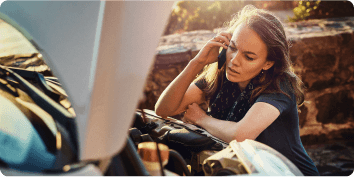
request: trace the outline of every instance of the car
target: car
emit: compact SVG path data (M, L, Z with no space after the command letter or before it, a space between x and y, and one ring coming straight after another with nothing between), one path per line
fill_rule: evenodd
M139 143L156 142L157 152L161 151L157 143L168 145L168 163L159 175L234 175L238 174L261 175L301 175L301 173L292 163L279 153L267 146L257 142L251 141L225 143L202 129L173 118L162 119L151 110L137 110L136 106L143 97L143 87L155 55L155 51L173 6L174 2L151 2L77 1L6 1L0 6L1 18L13 26L26 37L29 42L40 52L46 64L48 64L55 77L46 77L35 72L1 66L0 73L4 80L20 87L32 99L31 105L51 115L52 119L32 119L24 114L15 106L1 97L1 101L9 107L1 106L6 119L1 116L8 124L2 124L2 143L0 170L5 175L126 175L142 176L154 174L144 160L147 160L140 154ZM76 113L71 113L51 96L57 94L63 96L64 92ZM164 152L159 152L157 170L163 167L161 159ZM61 93L53 87L54 82L66 91ZM37 76L34 80L25 77L26 73ZM11 131L6 131L9 125L13 125ZM257 159L262 159L264 163L260 163Z

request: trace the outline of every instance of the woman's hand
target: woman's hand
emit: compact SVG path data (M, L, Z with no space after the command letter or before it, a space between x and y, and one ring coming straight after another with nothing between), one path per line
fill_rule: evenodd
M199 63L203 65L206 65L217 61L217 55L218 57L220 47L222 47L225 49L227 49L227 47L230 43L232 36L230 33L224 32L220 32L206 43L202 49L201 49L197 55L193 60L195 60Z
M191 103L193 104L188 105L187 109L182 120L185 122L188 122L197 125L199 125L199 122L203 121L204 118L208 116L205 111L201 108L199 106L197 103Z

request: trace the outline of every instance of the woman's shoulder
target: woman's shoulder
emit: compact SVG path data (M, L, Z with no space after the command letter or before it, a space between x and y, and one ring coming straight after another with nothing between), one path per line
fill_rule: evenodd
M291 84L287 79L282 79L284 80L280 80L278 84L279 88L278 89L274 89L268 90L262 93L257 97L255 102L265 102L270 104L276 107L282 112L286 110L291 107L296 107L296 100L292 85Z

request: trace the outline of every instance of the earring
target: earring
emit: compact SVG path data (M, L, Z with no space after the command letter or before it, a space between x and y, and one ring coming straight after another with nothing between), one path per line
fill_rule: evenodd
M261 78L264 78L264 70L262 69L260 73L259 72L257 79L258 77L259 82L263 82L260 80L264 80Z

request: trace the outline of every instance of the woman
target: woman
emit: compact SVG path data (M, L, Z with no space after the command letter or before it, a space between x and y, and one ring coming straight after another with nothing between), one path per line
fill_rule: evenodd
M183 120L197 125L205 129L210 133L219 138L229 142L235 139L240 142L246 139L252 139L268 145L281 153L289 159L301 170L304 175L319 175L316 167L307 154L302 144L299 133L298 105L302 104L304 100L303 85L301 81L294 73L291 68L291 61L289 57L289 48L284 29L280 21L270 13L247 5L229 24L228 32L222 32L207 42L198 54L189 63L186 67L163 92L155 106L155 113L163 117L174 115L185 112ZM220 48L226 49L226 62L219 70L217 61ZM207 114L199 105L205 103L210 106Z

